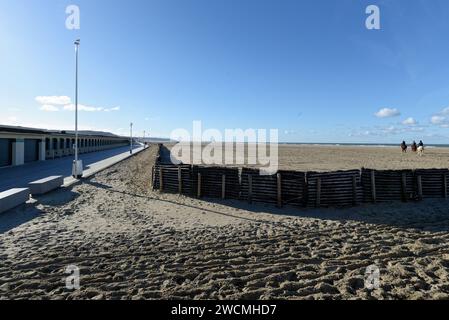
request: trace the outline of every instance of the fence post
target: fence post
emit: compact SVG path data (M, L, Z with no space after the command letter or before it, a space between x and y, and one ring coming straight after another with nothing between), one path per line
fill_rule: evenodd
M318 209L321 205L321 178L318 177L317 180L316 198L316 206Z
M202 184L201 177L202 179L201 173L198 173L198 178L197 193L197 197L200 198L201 198L201 190Z
M282 200L282 180L281 173L277 173L277 206L280 208L282 208L283 205Z
M248 202L251 203L252 203L252 193L253 189L252 182L252 176L250 173L248 176Z
M159 184L160 190L160 192L163 192L163 168L164 167L160 166L159 171L159 180L160 186Z
M377 200L376 189L375 171L376 170L372 170L371 173L371 183L372 199L373 203L376 203Z
M182 194L182 171L181 166L178 166L178 190L179 194Z
M421 175L418 175L417 178L418 195L419 200L422 200L423 198L422 182L422 178Z
M155 168L153 165L152 169L152 173L151 184L153 190L154 190L155 180L154 181L155 177Z
M444 193L444 197L446 200L448 196L447 183L447 175L445 174L443 174L443 180L444 185L443 187Z
M406 179L406 174L404 171L402 174L401 181L402 189L401 187L402 191L402 197L404 202L407 202L407 197L406 190L407 186Z
M353 205L357 205L357 183L356 176L353 176L352 179L353 196Z
M226 197L226 176L224 173L222 176L222 199L224 200Z

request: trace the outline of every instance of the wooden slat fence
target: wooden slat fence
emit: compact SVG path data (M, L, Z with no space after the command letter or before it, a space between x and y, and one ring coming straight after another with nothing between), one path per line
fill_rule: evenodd
M286 205L299 206L301 207L305 205L306 198L307 192L306 177L306 173L297 171L287 171L281 170L279 172L281 176L281 183L282 191L281 189L282 201L282 205Z
M205 167L193 166L193 176L195 179L195 193L197 196L204 197L228 199L239 199L240 193L239 170L238 168L221 167Z
M414 174L412 170L384 170L362 169L362 181L364 198L364 202L373 202L406 201L415 199L416 196L414 180Z
M173 193L177 193L190 196L194 195L195 180L192 174L191 165L166 165L156 164L153 168L153 190L159 190L163 192ZM160 177L162 174L162 186Z
M228 199L239 199L244 201L273 204L279 207L290 205L302 207L340 207L353 206L366 203L419 200L429 198L447 198L449 185L449 169L388 170L379 170L369 169L328 172L304 172L280 170L276 175L262 175L259 169L247 168L211 167L171 164L168 160L167 148L160 144L158 158L152 170L152 185L154 190L159 190L163 192L177 193L189 196Z
M308 194L307 199L307 207L340 207L356 205L361 203L363 199L363 193L359 170L351 170L349 171L341 171L325 173L309 172L307 174L307 190Z
M415 182L417 193L418 198L422 199L431 198L447 198L448 192L449 169L420 169L414 171L415 178Z
M277 204L278 202L277 175L260 175L260 169L243 168L241 174L241 199L249 202L250 203L255 202L262 203Z

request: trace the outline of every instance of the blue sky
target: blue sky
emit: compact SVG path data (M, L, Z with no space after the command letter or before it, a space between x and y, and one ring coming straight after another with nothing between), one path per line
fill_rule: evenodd
M74 67L74 40L81 37L80 66L80 102L85 108L80 114L80 128L104 130L127 135L130 121L134 122L136 132L151 131L153 136L169 136L171 131L177 128L191 129L193 120L201 120L205 128L227 129L240 128L278 128L281 142L399 142L405 139L423 139L429 143L449 143L449 2L445 0L401 0L379 1L333 0L295 1L279 0L130 0L126 1L86 0L71 1L53 0L0 0L0 123L27 126L69 129L73 127ZM65 29L66 6L77 4L81 11L81 30L72 31ZM365 29L366 7L371 4L379 6L381 13L381 30Z

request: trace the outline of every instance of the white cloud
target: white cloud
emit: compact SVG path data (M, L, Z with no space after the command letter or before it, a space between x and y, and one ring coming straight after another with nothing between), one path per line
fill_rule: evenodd
M95 112L103 111L104 109L101 107L93 107L80 104L78 104L78 111ZM64 106L64 110L69 111L75 111L76 109L76 108L74 104L69 104Z
M80 104L78 105L78 109L79 111L94 112L98 112L103 111L103 108L101 107L96 107L88 106ZM75 107L73 105L73 111Z
M440 113L440 114L447 115L449 114L449 107L447 107L443 109Z
M66 105L71 104L71 98L67 96L37 96L35 99L39 104L44 105Z
M386 118L398 116L401 114L398 109L384 108L382 109L381 109L376 113L375 114L376 117L381 118Z
M378 137L401 135L408 135L416 133L422 134L425 130L424 126L413 125L405 126L394 126L392 125L390 126L363 127L352 131L349 135L351 137L363 137L370 136L375 137L380 136Z
M120 109L120 107L107 108L100 107L96 107L88 106L81 104L79 104L78 107L78 111L93 112L110 112L119 111ZM75 111L75 109L76 109L74 104L68 104L70 105L65 105L63 109L67 111Z
M445 120L446 122L446 117L438 115L434 115L436 116L432 116L431 121L431 123L436 125L440 125L444 124Z
M439 112L434 114L430 119L430 123L441 128L449 128L449 107L446 107Z
M445 108L439 112L433 115L430 120L431 124L439 126L441 128L449 128L449 107L447 107Z
M58 112L59 110L59 108L55 106L51 105L42 105L40 108L41 111L50 112Z
M404 125L412 126L417 124L417 122L414 118L410 117L406 119L401 123Z
M67 96L38 96L34 99L41 105L40 109L41 111L50 112L55 112L60 110L59 106L61 106L63 110L70 111L75 111L75 105L71 102L71 98ZM78 109L79 111L92 112L110 112L119 111L120 107L105 108L101 107L96 107L79 104Z
M112 107L114 108L111 108L107 109L109 108L104 109L105 112L109 112L120 111L120 107Z

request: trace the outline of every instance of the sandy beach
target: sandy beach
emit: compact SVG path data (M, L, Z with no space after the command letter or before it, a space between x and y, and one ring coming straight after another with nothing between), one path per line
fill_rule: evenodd
M153 145L149 150L112 167L81 183L40 197L33 203L4 214L0 219L0 299L299 299L449 299L449 208L445 200L428 200L417 203L392 203L362 206L348 209L303 209L288 207L282 209L236 201L200 200L172 194L162 194L150 188L151 170L157 148ZM385 169L412 168L442 168L448 166L449 149L427 149L423 158L413 154L402 155L396 148L281 146L280 157L281 168L300 170L330 170L366 167ZM80 290L72 291L65 288L65 270L70 264L80 268ZM380 269L380 288L371 291L364 287L365 269L374 264Z
M341 146L330 145L282 144L278 144L278 150L279 168L283 170L310 171L328 171L349 170L365 168L384 170L409 169L424 169L447 168L449 165L449 148L433 147L426 148L423 156L420 156L409 149L407 153L402 153L400 147L361 146L339 145ZM192 146L191 151L191 160L187 163L193 163L192 158L201 158L200 152ZM226 164L225 159L225 148L223 148L222 154L223 164ZM246 161L244 166L251 167L258 167ZM248 149L244 148L245 159L248 160ZM202 148L204 155L206 155L205 149L206 145ZM267 146L267 154L270 155L270 150ZM234 144L234 156L236 153L236 147ZM167 145L168 149L174 145Z

